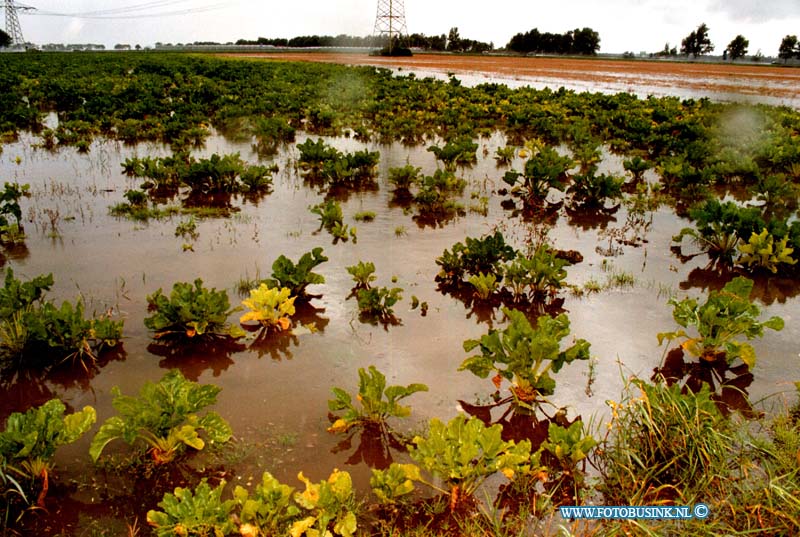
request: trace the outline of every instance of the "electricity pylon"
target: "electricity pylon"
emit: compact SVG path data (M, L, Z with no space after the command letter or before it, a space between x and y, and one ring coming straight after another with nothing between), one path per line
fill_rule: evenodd
M17 10L22 9L31 9L30 7L17 5L13 0L4 0L5 16L5 23L6 33L10 36L13 45L24 45L25 41L22 32L21 26L17 14Z
M390 55L395 38L407 33L406 21L405 17L403 0L378 0L376 18L374 30L374 35L388 37L388 44Z

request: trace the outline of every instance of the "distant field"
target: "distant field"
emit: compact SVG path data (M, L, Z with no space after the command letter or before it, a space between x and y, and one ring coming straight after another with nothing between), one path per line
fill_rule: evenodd
M658 95L675 94L683 97L708 95L724 100L732 100L754 98L765 102L800 107L800 70L768 65L763 66L662 61L639 61L538 57L482 56L458 56L442 54L418 54L409 58L386 58L369 56L363 53L285 52L245 54L257 58L379 66L465 75L480 75L531 84L557 86L564 85L587 89L597 86L597 90L628 91L645 95L651 90Z

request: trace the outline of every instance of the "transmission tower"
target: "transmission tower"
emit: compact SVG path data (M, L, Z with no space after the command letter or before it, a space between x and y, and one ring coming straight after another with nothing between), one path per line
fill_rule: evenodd
M381 36L387 36L389 51L391 51L395 38L407 33L406 21L405 17L403 0L378 0L376 18L374 30L374 35Z
M10 36L13 45L24 45L25 41L23 36L21 26L17 14L17 10L22 9L31 9L30 7L17 5L13 0L4 0L5 16L5 31Z

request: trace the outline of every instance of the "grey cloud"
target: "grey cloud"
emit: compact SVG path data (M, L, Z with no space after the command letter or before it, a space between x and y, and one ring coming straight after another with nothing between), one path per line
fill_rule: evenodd
M714 0L711 5L711 9L715 11L726 13L731 19L740 21L761 22L792 17L800 16L800 1L796 0L761 0L757 1L749 0Z

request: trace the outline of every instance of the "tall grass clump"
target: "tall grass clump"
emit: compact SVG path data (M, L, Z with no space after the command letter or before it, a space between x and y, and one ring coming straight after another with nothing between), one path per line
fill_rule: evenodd
M607 505L651 505L675 502L680 505L687 505L695 500L703 501L708 485L724 471L730 437L728 423L717 408L707 384L697 393L682 393L680 385L667 386L664 382L649 383L641 379L631 379L621 403L609 401L612 411L612 419L601 457L602 491Z
M749 421L735 413L726 419L718 410L706 385L697 393L683 393L678 385L668 386L664 382L650 383L635 378L628 384L622 403L610 402L613 417L605 441L596 453L601 476L598 488L606 505L693 505L704 502L708 507L710 515L706 519L608 521L602 525L602 535L680 535L697 536L794 535L800 527L800 403L776 413L772 417Z

